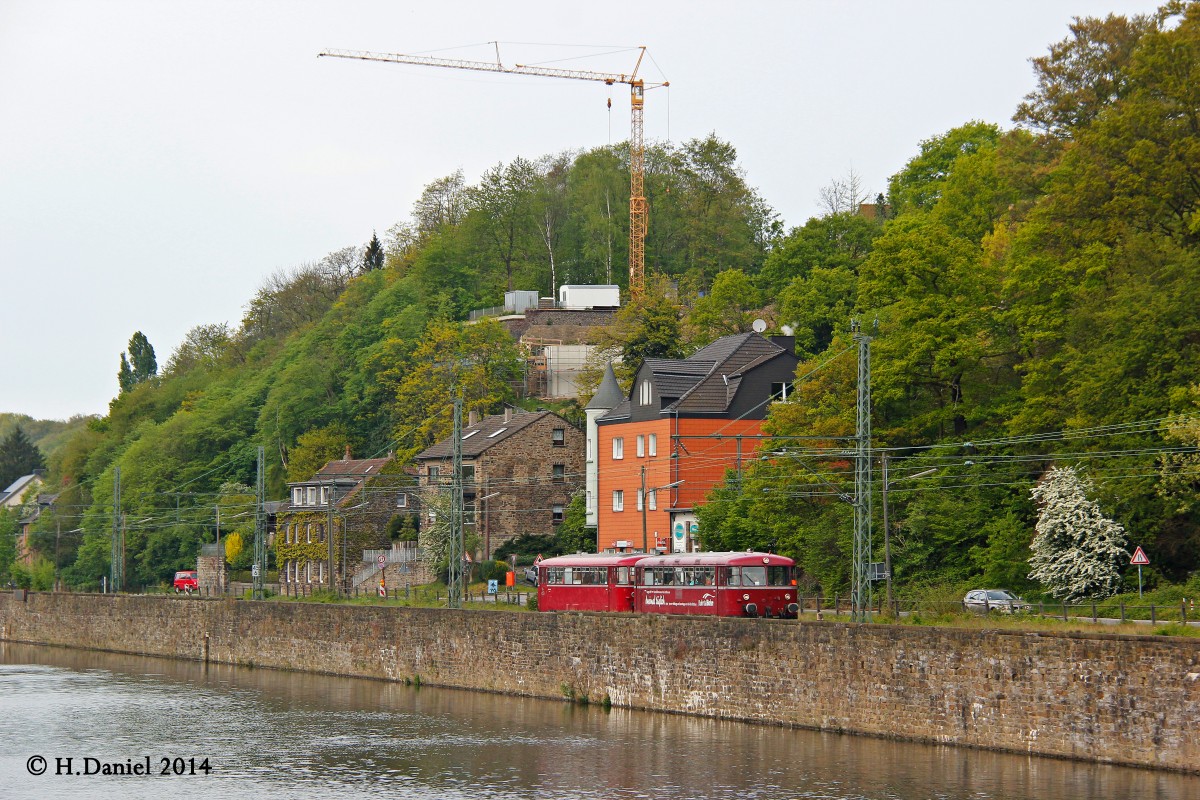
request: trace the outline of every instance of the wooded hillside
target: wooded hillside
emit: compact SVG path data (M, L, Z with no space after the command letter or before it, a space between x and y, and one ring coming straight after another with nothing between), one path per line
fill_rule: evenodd
M896 579L904 585L974 581L1026 590L1037 509L1030 490L1051 465L1077 466L1094 481L1098 504L1153 556L1155 571L1181 582L1200 565L1200 518L1196 508L1200 394L1200 5L1170 5L1154 18L1079 20L1068 37L1033 62L1039 86L1016 111L1013 128L972 120L920 143L880 197L865 196L852 175L823 190L829 213L788 230L740 171L734 146L715 137L648 148L646 186L651 218L646 248L652 291L622 312L611 343L631 359L683 355L724 333L746 330L756 316L795 330L802 362L792 402L775 405L770 424L785 454L755 463L716 492L700 521L708 548L769 548L799 558L808 586L843 587L849 582L850 508L837 497L853 487L853 467L832 439L854 433L856 360L849 322L856 318L871 337L874 444L889 457L889 508ZM371 246L351 247L265 280L239 323L196 327L154 376L130 381L108 410L47 454L52 480L63 492L55 511L39 520L41 554L54 554L51 530L74 531L57 548L64 575L72 585L93 586L108 572L115 467L121 470L123 514L142 523L128 528L129 585L152 585L194 562L198 542L212 537L216 504L227 519L244 510L259 445L267 452L269 497L350 445L355 455L411 454L448 433L449 368L474 355L461 380L468 409L494 413L513 396L522 360L510 336L496 324L461 325L470 309L498 305L507 289L533 289L546 296L561 283L625 283L629 187L626 150L616 147L499 164L470 185L459 171L429 185L405 220Z

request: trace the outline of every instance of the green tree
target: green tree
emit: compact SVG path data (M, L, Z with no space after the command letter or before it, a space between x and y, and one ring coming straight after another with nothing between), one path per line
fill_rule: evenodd
M367 272L383 268L385 258L383 248L375 232L374 231L372 237L365 249L363 256L362 267L362 271Z
M719 273L714 280L708 295L698 299L685 320L693 333L690 337L693 344L704 345L722 336L749 331L757 311L762 307L763 297L747 275L739 269L728 269Z
M1127 70L1135 47L1143 35L1157 26L1156 18L1137 14L1133 19L1109 14L1105 19L1076 17L1070 26L1071 36L1051 46L1049 54L1032 59L1039 84L1018 108L1013 120L1059 137L1068 137L1075 131L1086 126L1102 112L1125 94L1129 84Z
M565 509L563 521L558 527L555 533L555 538L558 551L564 553L589 552L596 552L596 536L594 531L586 527L585 495L581 492L575 494Z
M127 352L121 353L118 379L121 392L127 392L137 385L157 375L157 364L153 347L141 331L136 331L129 341Z
M0 441L0 489L6 488L20 477L45 468L45 460L40 450L27 435L22 427L16 426Z
M893 177L889 184L888 198L894 213L898 215L910 210L931 208L941 196L942 189L962 156L977 152L981 149L994 146L1001 135L998 127L990 123L972 122L921 142L919 155L910 160L902 171Z
M347 429L343 423L337 421L327 426L307 432L299 437L295 447L290 449L287 465L287 478L290 483L309 480L330 461L342 458L346 447L350 445Z

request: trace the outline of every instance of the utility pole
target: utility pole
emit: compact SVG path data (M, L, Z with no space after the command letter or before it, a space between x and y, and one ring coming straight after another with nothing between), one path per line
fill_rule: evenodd
M120 466L115 466L114 471L113 512L113 525L111 551L110 580L110 587L113 592L120 591L123 581L123 564L124 560L123 543L123 522L120 509L121 501Z
M265 476L265 465L264 448L260 445L257 450L256 507L254 549L254 558L252 568L253 590L252 599L260 600L265 598L264 582L266 569L266 549Z
M882 501L882 521L884 537L884 559L886 578L886 596L887 606L890 614L893 607L893 597L891 567L890 534L888 515L888 504L887 500L888 484L888 454L885 450L881 457L882 474L881 479Z
M448 550L448 607L453 608L462 608L464 567L462 459L462 413L463 399L460 388L455 394L453 413L451 503L449 542Z
M336 560L336 549L334 533L334 510L333 506L334 483L332 479L327 481L324 487L326 491L327 517L326 533L327 545L327 573L329 577L329 588L334 589L334 580ZM345 531L343 531L343 539L345 536Z
M858 321L853 321L854 340L858 345L858 373L854 521L852 596L852 619L858 622L866 622L870 620L871 584L869 573L871 560L871 457L870 450L871 422L870 371L870 347L871 337L861 332Z

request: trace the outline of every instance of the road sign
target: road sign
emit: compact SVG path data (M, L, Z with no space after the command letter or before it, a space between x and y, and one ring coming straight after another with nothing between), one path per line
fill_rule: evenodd
M498 579L489 579L487 587L487 594L494 595L498 593Z
M1150 564L1150 561L1140 546L1137 546L1129 564L1141 566Z
M381 553L377 557L377 564L381 569L385 567L387 562L385 555Z
M260 574L260 569L259 564L255 563L252 566L252 577L257 578Z

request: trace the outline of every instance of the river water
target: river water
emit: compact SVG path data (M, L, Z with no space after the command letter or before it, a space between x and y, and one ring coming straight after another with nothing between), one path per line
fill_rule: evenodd
M363 680L0 643L0 798L99 797L134 798L414 798L421 800L468 798L644 798L689 800L693 798L953 800L1064 800L1068 798L1200 798L1200 777L649 713ZM149 763L151 775L111 774L115 763L128 770Z

